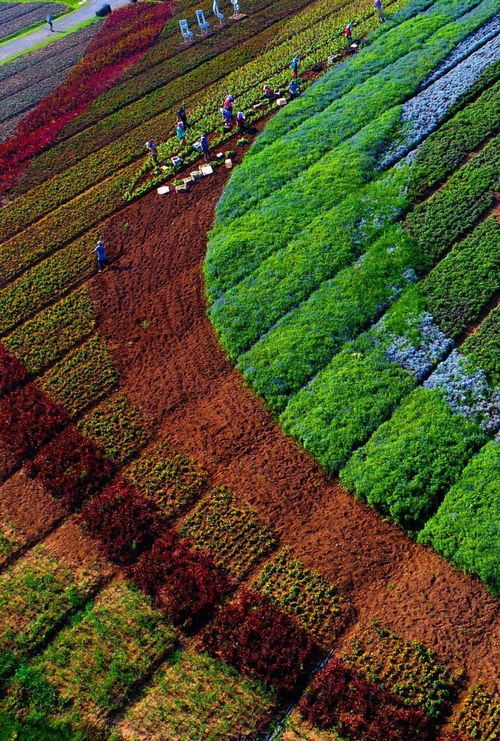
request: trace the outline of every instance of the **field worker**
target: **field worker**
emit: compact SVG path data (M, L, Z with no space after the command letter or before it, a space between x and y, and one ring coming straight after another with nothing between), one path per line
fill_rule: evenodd
M300 60L299 56L295 56L292 60L290 66L290 68L293 74L293 77L296 78L298 77L298 71Z
M379 22L383 24L384 20L382 2L381 0L374 0L374 7L378 17Z
M263 90L263 95L262 97L267 99L271 101L275 98L275 96L274 92L269 85L265 84Z
M299 82L295 79L293 79L290 83L288 87L288 90L292 99L296 98L299 94L300 90L299 86Z
M96 246L93 250L94 253L96 253L97 263L97 267L99 274L104 268L108 266L108 259L106 250L104 245L101 239L99 239Z
M234 96L230 95L228 96L227 96L223 104L223 108L224 108L232 112L233 108L234 98Z
M53 22L52 15L50 14L48 14L46 18L46 21L49 27L51 32L54 32Z
M178 140L181 147L185 147L185 141L186 133L184 124L181 120L177 124L176 131L176 135Z
M155 164L156 165L157 165L159 161L159 157L157 147L155 143L151 141L147 141L145 147L146 145L146 148L149 152Z
M178 120L183 123L185 129L188 127L187 116L185 109L185 104L182 104L177 113Z
M346 39L347 42L350 43L352 39L352 31L353 25L354 24L350 23L345 27L344 31L344 35Z
M221 112L225 128L227 129L231 129L233 125L234 121L234 119L233 114L231 110L224 107L224 108L221 109Z
M210 152L210 148L207 135L208 134L204 133L201 138L200 142L202 151L205 161L208 161Z
M236 121L239 133L241 134L245 132L246 130L246 118L243 112L237 112Z

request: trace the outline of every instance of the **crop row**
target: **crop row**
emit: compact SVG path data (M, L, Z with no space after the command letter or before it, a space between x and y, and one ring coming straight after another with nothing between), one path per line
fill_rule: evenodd
M65 6L59 3L45 2L35 6L26 4L22 5L15 3L3 11L0 32L0 41L8 36L40 22L43 15L48 13L59 14L65 9Z
M188 650L173 654L158 671L141 699L125 712L123 719L119 724L119 730L126 741L150 735L175 741L215 741L233 736L252 737L259 734L271 720L276 704L276 698L273 692L257 680L243 677L226 664L215 661L207 655Z
M387 225L407 210L416 198L437 185L464 160L468 153L479 147L498 127L498 118L494 113L500 102L500 82L433 134L422 146L413 165L393 170L362 187L328 211L324 211L309 223L307 229L300 232L286 245L264 260L255 271L221 296L210 308L209 315L230 357L234 359L254 342L283 315L301 301L322 281L331 277L360 255L361 250L376 239ZM436 160L435 155L440 154L446 145L446 157Z
M362 739L369 741L377 741L382 738L386 741L431 741L436 738L433 721L421 710L407 707L401 697L385 690L377 683L370 682L360 673L352 669L340 660L336 659L327 664L318 674L306 691L299 705L299 711L311 724L322 729L333 729L346 741L356 741ZM459 737L453 734L439 737L444 741L460 741Z
M245 80L243 90L239 90L243 77L235 74L224 79L224 86L219 85L215 97L209 94L206 101L194 110L194 124L188 131L187 144L193 144L197 142L204 131L218 130L210 141L212 147L219 146L231 136L231 132L222 129L219 108L214 102L230 88L238 94L237 106L247 112L247 121L251 123L265 115L265 110L252 110L253 105L262 101L262 83L268 84L275 89L285 89L290 79L290 72L286 62L289 56L297 46L308 49L302 53L302 66L307 69L324 64L329 54L339 54L345 47L345 40L340 31L353 16L353 8L344 8L335 14L335 24L325 22L315 27L316 34L308 33L310 39L302 38L300 34L294 37L287 50L277 48L272 51L272 59L260 58L258 66L254 64L252 71L247 64L247 73L252 72L252 77ZM147 159L136 174L125 194L128 200L141 195L165 180L174 172L172 166L138 186L151 167L151 160ZM359 20L356 25L356 32L360 37L375 27L375 21L372 15L365 18L360 14L368 12L358 6L355 12ZM163 160L178 152L178 141L172 137L158 148ZM194 152L188 152L184 159L185 164L194 162L200 154ZM398 0L391 7L395 9L405 4L405 0ZM302 80L302 90L313 82ZM274 74L270 74L273 68L277 69Z
M136 121L128 107L118 112L107 120L104 140L98 140L96 153L68 168L71 153L63 150L59 159L57 147L50 150L50 163L41 163L44 182L23 198L9 205L2 213L2 239L22 228L26 224L103 179L142 155L144 151L144 141L150 139L162 141L165 137L165 131L172 130L175 124L175 116L169 109L177 102L184 100L190 108L191 122L199 121L199 125L210 130L220 125L220 103L230 89L237 93L254 86L250 97L252 103L261 95L261 82L264 76L260 54L268 48L276 32L271 29L262 35L248 41L249 59L257 59L242 66L240 48L222 55L208 63L213 72L209 73L205 64L191 73L180 77L156 93L148 111L148 96L136 104ZM307 10L285 23L280 35L294 39L300 28L299 21L308 26ZM289 57L296 52L289 49L290 41L279 56L275 48L272 52L280 69L288 69ZM79 156L87 147L80 137L67 143L67 147ZM47 172L53 172L54 162L59 160L65 172L46 183ZM127 131L132 121L136 125L132 132L105 145L124 126ZM96 148L96 132L90 129L85 133L92 148ZM346 10L335 29L337 34L349 16ZM212 117L208 120L205 114L205 105L211 105ZM206 88L201 96L189 98L193 91ZM170 140L170 147L176 152L179 144L174 140ZM308 43L318 43L317 36L313 35ZM220 78L220 82L207 86L207 82ZM161 94L166 96L162 103L155 99ZM124 185L115 202L120 200L126 186ZM333 34L331 20L328 25L328 32ZM325 49L321 58L329 55ZM126 184L131 183L129 174ZM228 75L228 69L235 70Z
M496 144L493 140L478 156L472 159L451 177L445 186L407 216L405 231L401 223L389 226L380 238L368 247L367 253L352 266L341 271L332 279L323 283L308 299L283 317L247 352L239 357L238 366L256 390L275 411L283 409L288 397L297 391L313 376L326 365L343 344L377 316L409 284L417 279L416 273L424 274L459 238L471 228L483 212L492 205L497 178L494 150ZM341 159L338 164L339 177L345 177ZM380 119L372 126L380 131ZM332 185L331 169L327 175ZM351 163L355 155L351 146Z
M469 691L461 707L457 717L453 724L453 728L459 732L464 733L466 739L480 739L483 741L494 741L498 728L499 711L497 699L494 693L489 692L483 685L475 685Z
M440 718L448 713L450 702L454 697L458 682L434 652L426 648L424 644L403 639L392 631L377 623L367 626L360 626L350 640L348 645L342 652L342 661L363 674L369 681L380 684L387 690L404 698L405 705L422 709L429 717Z
M205 272L210 300L214 301L251 272L270 254L286 244L320 210L325 212L364 183L372 179L389 142L398 134L403 124L400 117L400 105L391 105L392 100L397 103L400 86L408 85L408 95L427 74L454 44L484 20L484 14L491 13L492 7L483 3L462 20L447 23L418 50L401 59L401 79L387 81L380 91L370 79L360 87L371 100L362 102L373 113L359 133L352 129L352 124L346 123L346 138L331 151L321 145L326 136L328 144L333 141L323 126L313 135L312 142L319 140L320 158L301 171L295 178L280 187L279 170L275 181L274 172L290 156L284 139L279 164L269 158L263 168L268 180L264 187L273 189L276 181L276 189L245 214L234 219L228 224L222 223L213 230L205 264ZM342 101L350 112L348 119L358 120L358 104L353 98L354 93L343 96L340 102L332 104L338 115L328 122L327 131L336 130L335 121L344 121ZM240 184L247 168L252 169L256 156L238 170ZM386 96L378 109L372 107L373 100ZM423 67L422 78L414 72L416 63ZM302 126L314 126L315 117ZM303 140L299 139L297 145L303 149ZM253 183L258 181L251 175L249 179ZM292 148L290 157L296 157ZM247 192L242 184L242 194ZM253 200L249 195L244 201Z
M181 533L192 540L199 548L208 548L217 564L227 570L235 579L242 580L252 571L260 561L276 548L276 539L273 533L259 522L251 509L241 502L236 505L230 492L222 489L212 491L209 497L204 499L183 524Z
M261 592L272 602L277 605L292 617L310 634L324 650L328 651L344 626L348 607L337 589L325 581L320 575L305 568L299 559L294 558L289 548L283 548L275 557L268 561L252 583L252 587Z
M36 374L42 371L55 361L60 359L65 353L92 333L95 328L95 317L87 286L84 286L60 301L37 314L34 318L26 322L4 338L4 346L22 362L29 373Z
M18 173L32 156L46 147L66 122L76 115L101 91L114 83L124 69L153 42L163 26L166 17L171 14L172 6L166 4L159 6L120 8L115 15L107 20L95 39L88 47L83 57L72 69L61 86L47 96L20 122L13 137L0 146L0 159L3 174L0 178L0 187L4 192L14 182Z
M0 576L1 589L0 604L0 643L1 649L0 678L3 680L21 658L27 657L42 646L50 635L68 614L81 608L100 583L103 576L102 564L97 561L87 566L69 566L52 554L48 548L42 544L37 546Z
M364 51L338 74L331 73L326 77L336 80L328 89L335 89L337 96L329 105L321 94L324 82L318 92L314 87L306 97L314 102L317 96L322 102L322 110L250 158L235 174L217 208L217 226L215 232L228 222L244 213L243 202L252 207L283 186L320 159L324 155L388 108L402 103L416 93L418 87L463 35L462 24L470 29L469 24L456 19L470 6L459 1L447 9L447 14L439 13L439 1L426 14L410 19L368 46L366 53L371 59L368 65L363 64L365 55ZM479 5L476 22L479 26L483 21L483 16Z
M495 271L487 271L495 262L494 256L489 255L491 241L498 229L494 221L489 220L477 228L473 234L460 243L429 273L428 277L405 293L388 311L379 323L352 342L348 343L312 381L291 398L281 417L281 423L286 431L299 439L302 445L317 458L329 472L336 472L344 464L354 448L365 442L369 436L393 411L402 398L452 349L452 340L464 329L464 316L454 311L453 324L448 321L446 336L433 317L433 309L438 304L444 307L454 303L461 294L463 273L452 271L455 280L450 284L447 268L470 259L477 290L473 303L473 314L464 312L468 319L477 319L495 290ZM427 298L427 284L434 287L432 293L433 303Z
M242 64L245 59L245 51L252 48L252 42L247 43L254 35L259 34L261 49L269 32L262 34L263 30L274 24L273 31L279 44L283 33L282 28L276 27L276 21L284 20L286 28L291 16L308 4L308 0L272 3L268 0L253 0L245 6L245 11L249 17L245 22L227 26L217 30L215 34L185 48L180 42L178 26L175 33L174 43L165 44L160 40L126 76L124 81L98 98L84 113L75 120L62 132L65 138L101 121L112 113L144 97L158 87L163 87L179 75L185 75L195 68L237 45ZM315 10L320 18L333 10L320 1L310 5L311 21ZM210 66L205 66L207 83L211 80ZM171 47L167 66L164 58L168 47ZM232 66L228 65L227 70L231 70Z

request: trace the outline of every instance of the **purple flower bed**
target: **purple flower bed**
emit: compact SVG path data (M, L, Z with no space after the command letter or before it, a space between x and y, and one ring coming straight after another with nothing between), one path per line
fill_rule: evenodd
M474 83L483 71L500 57L500 35L497 34L469 56L436 79L421 92L406 102L402 108L401 119L405 134L401 145L396 143L389 148L380 164L381 169L392 165L435 130L450 108ZM438 74L434 72L433 79Z
M454 350L445 361L441 363L427 381L423 384L425 388L437 390L444 394L446 401L454 412L468 418L475 419L480 422L484 430L493 434L500 429L500 389L491 389L484 371L473 363L465 356Z
M417 346L404 336L389 336L386 353L390 360L397 363L404 369L412 373L418 380L422 380L432 369L436 363L444 357L453 348L453 342L439 329L430 313L426 312L421 316L419 327L422 339L421 343Z

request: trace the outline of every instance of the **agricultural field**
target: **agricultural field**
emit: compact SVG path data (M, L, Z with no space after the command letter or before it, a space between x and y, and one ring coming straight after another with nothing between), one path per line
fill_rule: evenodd
M198 2L137 2L0 67L0 741L496 741L498 734L500 343L499 283L500 267L500 18L495 0L395 0L384 3L382 23L369 0L243 0L241 19L222 1L223 24L205 7L211 29L183 43L177 21L188 18L192 29ZM0 33L22 18L58 11L51 3L0 3ZM244 133L223 126L220 107L229 93L248 119ZM300 96L290 100L291 59L299 55ZM184 147L174 132L181 105L189 117ZM265 83L288 99L283 108L262 98ZM101 238L109 263L98 272L94 249ZM211 146L205 164L196 145L204 132ZM158 163L145 151L146 140L158 144ZM343 30L350 23L355 47L349 48Z

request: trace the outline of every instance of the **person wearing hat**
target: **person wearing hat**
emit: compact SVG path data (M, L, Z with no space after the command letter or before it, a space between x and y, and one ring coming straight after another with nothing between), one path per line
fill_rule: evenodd
M97 268L99 273L102 272L103 268L108 267L108 259L106 250L104 245L101 239L99 239L96 246L93 250L94 253L96 253L97 263Z
M346 39L347 42L350 43L352 39L352 33L353 23L348 23L344 30L344 35Z
M223 108L229 110L232 114L234 100L234 96L230 95L228 95L225 100L223 104Z
M385 19L384 20L382 2L381 0L374 0L374 8L376 12L378 17L379 23L383 23Z

